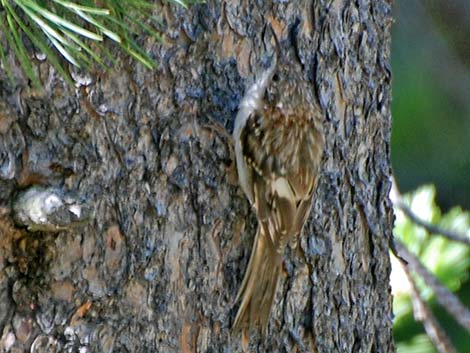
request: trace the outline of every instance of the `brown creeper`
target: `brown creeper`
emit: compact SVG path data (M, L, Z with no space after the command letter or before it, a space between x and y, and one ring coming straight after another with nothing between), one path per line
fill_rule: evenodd
M249 88L240 104L233 132L239 182L256 213L258 221L258 227L249 263L237 297L241 302L233 327L235 331L259 327L264 332L268 322L282 264L282 256L287 242L299 236L310 211L324 145L324 140L318 110L308 98L309 88L304 80L296 78L299 73L289 73L276 82L272 80L276 68L276 63ZM265 99L265 95L270 96L270 100Z

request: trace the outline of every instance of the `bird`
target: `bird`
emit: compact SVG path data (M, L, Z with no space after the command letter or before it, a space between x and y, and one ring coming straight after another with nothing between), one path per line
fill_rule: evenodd
M313 196L316 188L324 146L324 141L321 111L314 102L311 84L302 76L300 69L285 64L279 70L276 56L273 64L258 77L247 90L239 105L233 132L238 179L241 187L256 215L258 224L249 262L236 299L240 304L232 327L235 333L243 330L244 334L254 328L259 328L264 335L268 323L281 271L284 249L289 242L298 240L311 209Z

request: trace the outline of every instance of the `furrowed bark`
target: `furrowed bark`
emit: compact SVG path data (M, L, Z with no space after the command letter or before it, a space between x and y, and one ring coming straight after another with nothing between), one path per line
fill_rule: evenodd
M231 158L228 135L232 130L238 104L248 84L268 65L271 56L263 42L263 31L268 22L310 78L317 102L326 115L326 148L312 213L300 242L300 253L288 250L265 339L253 334L251 351L288 352L393 352L388 246L392 225L392 212L388 194L390 187L390 43L391 5L389 1L302 1L269 3L236 0L226 2L212 1L186 9L165 3L158 5L155 12L166 32L164 44L142 37L139 41L160 63L153 73L115 51L121 66L108 73L90 73L91 83L76 90L66 85L46 62L33 62L45 85L45 95L38 95L18 71L19 85L13 88L1 71L0 147L2 154L0 170L0 298L0 343L20 352L33 348L40 353L48 343L62 353L85 347L91 352L242 352L242 341L230 331L237 307L234 300L248 261L256 228L256 219L241 189L229 182ZM93 214L88 224L59 233L31 232L13 225L9 207L18 190L39 182L75 192L85 199Z

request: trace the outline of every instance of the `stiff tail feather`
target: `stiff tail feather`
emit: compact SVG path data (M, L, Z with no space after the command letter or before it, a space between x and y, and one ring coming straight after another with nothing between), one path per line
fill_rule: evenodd
M233 325L234 332L249 330L254 326L260 328L264 335L270 315L272 305L276 291L282 262L281 256L275 249L268 234L266 234L263 228L259 226L256 235L251 255L246 272L237 296L237 301L242 300Z

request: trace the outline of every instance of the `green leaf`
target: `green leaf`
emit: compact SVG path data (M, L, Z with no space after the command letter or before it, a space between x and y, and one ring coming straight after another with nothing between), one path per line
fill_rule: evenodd
M63 29L64 33L73 41L77 44L80 49L82 49L89 55L99 64L104 68L106 68L105 64L99 55L94 51L84 42L77 36L72 33L67 31ZM89 61L86 57L85 55L83 59Z
M23 1L17 0L17 4L22 7L26 13L28 8L32 10L46 19L58 26L62 26L69 29L74 32L78 34L93 40L101 41L103 40L102 36L87 30L83 28L78 26L62 17L58 16L51 12L46 9L39 6L34 2L28 1ZM30 11L27 13L31 15Z
M395 217L394 236L402 241L410 251L419 256L420 261L448 288L454 292L460 289L463 283L469 278L470 260L470 249L464 244L452 241L438 234L429 234L423 227L419 226L406 217L402 210L395 208ZM416 216L425 221L430 222L443 229L453 230L465 234L470 230L470 213L459 208L454 208L443 215L435 201L436 191L433 185L425 185L408 194L402 196L402 200L413 212ZM407 280L402 276L397 276L398 266L392 262L392 288L396 289L398 285L402 285L400 292L394 296L395 328L405 325L405 320L412 320L412 306L410 300L409 293L404 285ZM414 276L421 295L429 302L433 300L434 294L421 278Z
M130 21L135 25L139 27L156 39L161 42L162 41L162 37L161 36L158 32L154 30L150 27L145 24L140 20L137 17L129 15L127 18Z
M2 63L5 70L7 74L8 79L15 84L16 84L11 68L6 58L6 54L4 50L3 45L0 44L0 63ZM0 29L2 29L3 31L4 26L3 22L1 25L0 23ZM0 18L0 22L2 22L4 20Z
M90 16L79 10L75 10L76 14L87 21L95 26L100 30L102 31L104 35L105 35L114 41L118 43L122 43L120 36L111 30L106 27L101 23Z
M411 340L404 342L402 341L397 343L397 353L432 353L436 351L432 343L426 335L422 334L414 336Z
M171 0L171 2L175 3L182 6L182 7L187 8L188 8L187 4L185 4L187 3L181 0Z
M58 58L52 50L48 46L45 40L41 36L37 28L31 25L31 30L17 15L14 11L12 14L18 24L22 30L39 49L46 55L56 69L64 78L69 84L73 85L74 83L69 74L62 66Z
M117 43L122 50L151 70L157 64L133 38L133 34L139 35L143 32L161 41L163 36L149 24L151 20L154 24L159 21L152 17L155 6L151 1L141 0L102 0L102 7L97 7L95 2L88 0L75 1L63 0L42 1L32 0L0 0L5 10L0 16L0 27L11 49L19 60L23 70L27 77L33 81L36 88L40 88L41 84L31 60L23 42L23 35L27 36L34 46L43 52L54 67L70 84L74 83L59 56L64 58L73 65L79 67L88 67L95 62L105 69L109 67L104 60L114 66L117 62L116 56L111 53L105 45L101 44L106 37ZM8 53L3 46L0 50L0 59L11 81L14 77L8 63ZM188 4L200 2L194 1L171 0L175 3L187 8Z
M91 14L96 15L109 15L110 13L109 9L104 9L86 6L84 6L74 3L68 1L54 0L53 1L63 6L68 9L76 11L77 10Z
M33 69L28 56L27 56L25 47L16 28L15 22L13 20L14 11L7 2L6 7L11 11L6 14L9 30L10 31L6 30L5 33L10 45L22 63L22 67L26 74L32 81L36 89L42 90L42 86L36 74Z

